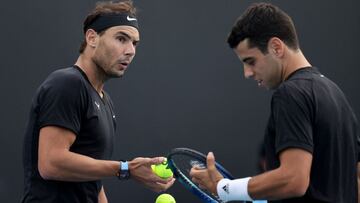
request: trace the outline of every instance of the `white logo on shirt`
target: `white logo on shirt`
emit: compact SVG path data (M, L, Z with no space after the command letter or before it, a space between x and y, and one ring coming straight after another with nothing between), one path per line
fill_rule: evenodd
M97 101L94 102L98 109L99 111L100 109L100 105L101 104L97 103Z

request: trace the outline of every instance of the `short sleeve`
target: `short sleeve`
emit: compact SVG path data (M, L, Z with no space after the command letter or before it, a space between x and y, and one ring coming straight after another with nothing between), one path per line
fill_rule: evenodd
M313 110L309 95L305 92L298 88L290 86L285 86L280 89L274 93L272 104L276 135L275 142L276 154L287 148L300 148L310 152L311 154L313 151L313 137L312 120Z
M39 117L39 122L40 128L47 126L57 126L62 127L68 129L72 131L77 135L79 133L82 119L83 115L83 110L85 109L84 96L84 88L81 80L73 76L71 77L62 75L60 76L54 76L45 81L40 91L38 99L39 111L38 113Z

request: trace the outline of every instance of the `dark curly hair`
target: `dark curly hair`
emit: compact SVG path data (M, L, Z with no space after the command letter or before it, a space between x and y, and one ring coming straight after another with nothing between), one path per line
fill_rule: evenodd
M298 38L296 32L295 27L291 18L283 11L279 8L271 4L267 3L255 3L250 6L238 19L234 25L228 37L227 41L230 47L233 48L237 47L240 42L246 39L249 39L249 44L250 48L257 47L263 54L267 53L267 45L269 40L273 37L277 37L283 41L289 47L295 50L299 49L299 45Z

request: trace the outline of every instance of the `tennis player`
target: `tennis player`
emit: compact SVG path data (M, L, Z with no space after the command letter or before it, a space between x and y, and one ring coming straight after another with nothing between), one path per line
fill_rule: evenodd
M358 201L357 171L358 155L358 123L354 113L344 94L336 84L325 76L305 58L299 46L298 38L292 20L286 13L275 6L267 3L258 3L250 6L235 23L227 41L244 65L244 77L254 79L260 87L274 90L271 102L271 112L265 135L265 151L267 172L253 177L249 177L232 180L224 179L216 169L214 165L215 158L212 152L207 155L207 169L192 168L191 173L194 182L202 187L216 194L224 201L266 199L272 202L299 202L304 203L315 202L354 203ZM236 160L236 163L241 164L241 160Z
M111 161L111 157L116 129L116 119L113 105L110 97L104 90L104 83L111 78L117 78L122 77L135 55L136 46L139 41L139 30L134 6L130 0L122 2L100 2L85 19L83 28L84 34L84 41L80 48L80 55L74 65L51 73L38 89L33 100L24 141L23 155L25 186L22 203L39 202L49 202L93 203L97 202L106 203L107 199L101 180L106 177L117 177L121 180L134 179L152 190L157 192L166 190L173 184L174 178L163 179L155 175L150 168L152 164L163 163L164 157L146 158L138 158L128 161Z

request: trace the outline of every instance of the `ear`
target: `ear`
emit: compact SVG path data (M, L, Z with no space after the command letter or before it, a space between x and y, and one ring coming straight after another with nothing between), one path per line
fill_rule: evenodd
M272 37L269 41L268 44L268 48L269 52L270 52L274 55L278 57L282 57L284 54L286 44L285 46L285 44L280 38L276 37Z
M85 38L87 43L90 47L95 48L97 46L98 40L98 36L97 32L92 29L88 29L85 34Z

